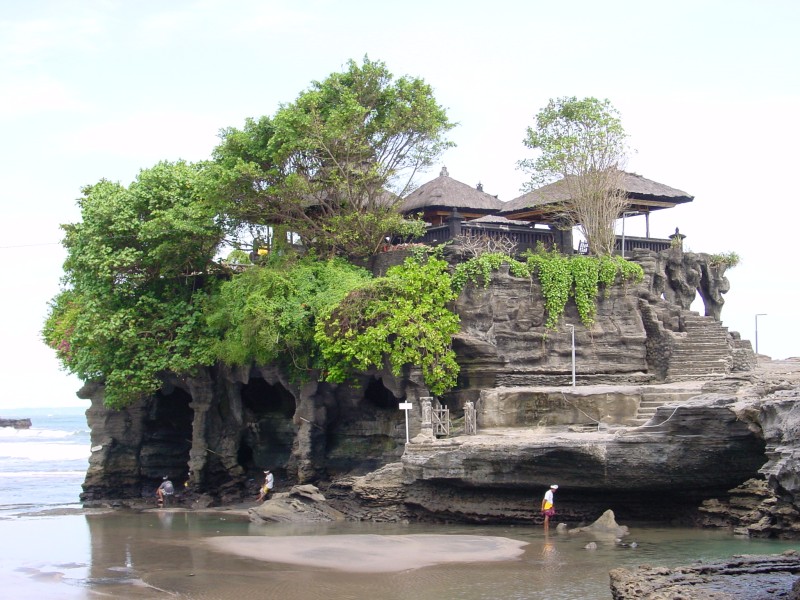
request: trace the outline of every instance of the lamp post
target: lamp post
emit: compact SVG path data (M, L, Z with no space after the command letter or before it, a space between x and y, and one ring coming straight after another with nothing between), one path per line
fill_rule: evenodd
M758 358L759 351L758 346L758 317L761 316L767 316L767 314L765 313L759 313L755 314L755 347L756 361Z
M574 325L570 324L565 325L571 329L571 355L572 377L572 387L576 386L576 371L575 364L576 366L575 355L575 329Z

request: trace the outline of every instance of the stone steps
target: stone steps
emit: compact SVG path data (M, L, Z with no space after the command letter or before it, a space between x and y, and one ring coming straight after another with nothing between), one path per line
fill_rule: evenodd
M673 348L667 378L668 382L684 378L702 378L713 377L730 373L732 359L728 343L728 329L711 317L702 316L696 313L688 313L683 315L682 319L684 331L675 335Z

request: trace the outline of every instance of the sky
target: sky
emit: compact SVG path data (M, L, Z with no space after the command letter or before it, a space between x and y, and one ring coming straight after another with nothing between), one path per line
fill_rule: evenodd
M433 179L445 165L453 178L509 200L517 197L526 178L515 163L532 155L521 143L537 112L552 98L567 96L607 98L619 110L633 150L627 169L695 196L692 203L651 215L651 237L665 237L679 227L687 249L697 252L737 252L743 262L727 274L731 285L722 314L723 324L754 342L757 326L759 351L774 358L800 356L800 320L794 316L800 297L796 268L798 187L795 182L800 134L800 4L793 0L677 0L655 3L638 0L504 1L219 0L126 1L122 0L0 0L0 121L4 142L0 147L0 310L2 343L0 408L84 405L75 395L82 382L61 370L53 352L40 341L49 299L59 292L64 256L59 225L81 220L76 202L82 187L104 178L128 185L140 170L161 161L209 159L222 128L242 126L246 118L274 114L281 103L291 102L314 81L344 69L347 60L383 60L394 74L424 78L457 126L449 137L457 144L418 183ZM627 219L625 235L644 235L644 219Z

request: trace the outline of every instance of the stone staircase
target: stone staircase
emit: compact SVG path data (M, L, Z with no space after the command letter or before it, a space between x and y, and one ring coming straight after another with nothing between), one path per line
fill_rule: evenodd
M686 312L682 317L684 332L674 334L674 343L666 379L668 381L678 381L688 379L701 379L728 374L732 367L732 352L729 346L727 328L712 317L705 317L693 312Z
M655 390L653 391L644 391L637 412L635 422L630 424L636 426L643 425L653 417L656 413L658 408L665 405L678 405L697 395L697 391L693 390L678 390L670 392Z

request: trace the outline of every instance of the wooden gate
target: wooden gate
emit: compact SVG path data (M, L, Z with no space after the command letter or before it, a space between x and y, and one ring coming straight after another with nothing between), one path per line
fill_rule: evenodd
M433 432L434 436L450 436L450 425L449 408L445 407L441 408L434 408L432 411L432 416Z

